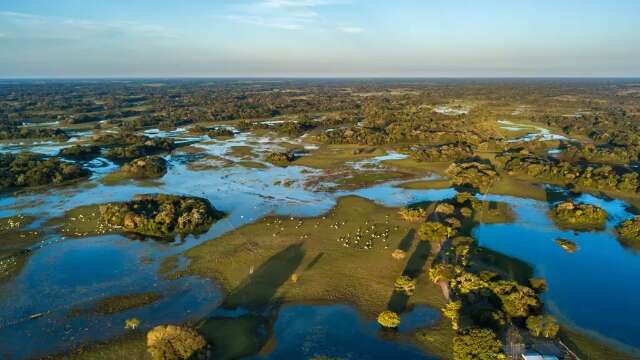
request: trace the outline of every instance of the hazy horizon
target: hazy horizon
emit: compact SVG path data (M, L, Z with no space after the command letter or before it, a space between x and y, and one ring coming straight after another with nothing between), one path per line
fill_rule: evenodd
M8 0L0 6L0 78L421 78L632 78L640 76L640 55L638 23L640 2L629 0L610 2L602 0L524 1L490 0L479 3L474 1L412 0L391 3L379 1L347 0L270 0L214 1L196 0L185 2L141 0L133 2L118 0L103 3L66 0L51 2L40 0Z

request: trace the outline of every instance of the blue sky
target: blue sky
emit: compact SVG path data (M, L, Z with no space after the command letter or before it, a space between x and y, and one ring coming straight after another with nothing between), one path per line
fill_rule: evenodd
M640 1L634 0L337 0L1 0L0 5L0 77L103 77L126 76L423 76L427 77L504 76L640 76Z

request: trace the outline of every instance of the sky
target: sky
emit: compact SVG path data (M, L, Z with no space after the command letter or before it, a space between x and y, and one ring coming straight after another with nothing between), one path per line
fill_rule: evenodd
M422 77L640 77L640 0L274 0L0 0L0 78L39 77Z

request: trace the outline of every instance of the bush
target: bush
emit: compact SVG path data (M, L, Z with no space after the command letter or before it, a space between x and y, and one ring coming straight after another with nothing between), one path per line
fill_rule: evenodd
M172 360L195 359L198 354L206 351L207 344L203 337L194 330L189 328L172 325L161 325L155 327L147 333L147 348L153 360Z
M296 157L294 153L290 151L286 152L279 152L271 153L267 155L266 160L274 165L279 166L285 166L289 164L291 162L295 161Z
M100 147L93 145L82 146L80 145L74 145L74 146L62 149L59 151L58 156L72 159L81 160L88 160L97 157L100 153Z
M399 315L395 312L386 310L380 313L377 319L377 322L382 326L386 328L396 328L398 327L400 323L400 319Z
M420 222L425 220L427 216L427 212L425 209L418 207L412 207L408 208L403 208L399 211L399 215L405 220L411 222Z
M529 330L533 336L549 338L554 338L559 331L560 327L557 322L555 318L549 315L541 315L537 316L532 316L528 317L526 321L526 325Z
M166 160L158 156L148 156L146 157L138 158L123 166L121 170L125 173L137 178L158 178L164 176L167 171L167 164Z

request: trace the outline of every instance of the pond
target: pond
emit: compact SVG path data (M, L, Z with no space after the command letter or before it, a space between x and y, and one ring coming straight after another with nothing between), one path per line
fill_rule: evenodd
M328 305L320 306L298 305L285 306L280 310L274 326L275 348L265 356L256 357L255 359L309 359L319 356L344 359L436 359L427 355L414 345L398 339L399 335L381 329L376 321L362 319L353 308L345 305ZM401 323L414 324L420 323L424 326L432 323L439 318L438 310L419 308L404 314ZM405 331L410 331L410 326Z
M597 205L605 209L609 216L606 230L594 232L577 232L558 230L548 217L549 203L503 196L487 196L486 199L508 202L515 211L516 219L513 224L483 224L476 228L474 235L482 246L525 261L533 266L536 276L545 278L549 287L543 298L547 309L564 322L602 336L636 347L640 347L640 314L636 308L640 290L636 280L640 273L640 256L632 251L623 247L617 240L613 231L615 225L633 215L627 211L627 204L619 200L607 200L588 195L576 196L575 201ZM567 252L554 242L558 237L575 241L579 250L574 253Z

